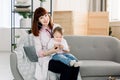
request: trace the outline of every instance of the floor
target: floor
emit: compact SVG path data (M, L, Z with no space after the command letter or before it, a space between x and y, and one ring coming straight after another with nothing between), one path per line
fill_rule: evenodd
M0 52L0 80L13 80L13 78L10 68L10 52Z

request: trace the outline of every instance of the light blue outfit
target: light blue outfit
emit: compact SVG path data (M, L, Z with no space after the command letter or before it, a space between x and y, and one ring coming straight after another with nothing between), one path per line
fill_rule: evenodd
M70 66L70 62L71 60L75 60L78 61L78 59L73 55L69 53L57 53L53 55L52 58L53 60L57 60L69 66Z

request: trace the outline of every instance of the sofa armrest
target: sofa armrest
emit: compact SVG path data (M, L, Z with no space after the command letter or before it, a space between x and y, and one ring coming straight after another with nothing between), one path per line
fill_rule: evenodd
M117 51L116 58L116 62L120 63L120 49L118 53Z
M118 46L116 50L116 62L119 62L120 64L120 40L118 40Z
M17 55L15 53L11 53L10 56L10 65L11 71L15 79L16 80L24 80L18 70L17 65Z

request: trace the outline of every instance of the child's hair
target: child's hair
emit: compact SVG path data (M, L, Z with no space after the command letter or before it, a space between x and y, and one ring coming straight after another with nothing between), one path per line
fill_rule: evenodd
M58 26L59 27L55 27L53 31L53 35L57 30L62 36L63 34L63 29L62 28Z

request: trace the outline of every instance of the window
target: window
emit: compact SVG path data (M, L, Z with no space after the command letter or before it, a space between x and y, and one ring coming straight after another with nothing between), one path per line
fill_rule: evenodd
M120 0L108 0L108 8L107 9L109 13L109 17L111 22L114 21L120 21L120 7L119 9L120 5Z
M0 28L10 28L11 24L11 0L0 0L0 11L1 9L0 14Z

